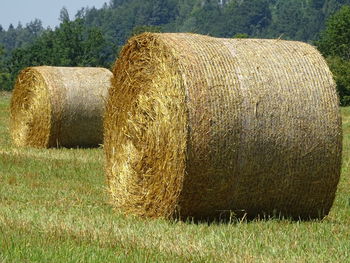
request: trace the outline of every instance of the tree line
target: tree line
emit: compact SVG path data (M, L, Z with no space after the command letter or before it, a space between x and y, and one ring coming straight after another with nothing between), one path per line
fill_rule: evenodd
M92 8L83 8L77 12L74 18L69 17L67 9L63 8L60 12L60 25L54 28L44 28L40 20L35 20L24 26L19 24L15 27L11 24L8 29L3 29L0 25L0 89L8 90L12 89L14 79L20 70L28 66L48 65L65 66L95 66L110 67L127 39L132 35L147 31L156 32L190 32L222 37L278 38L290 40L298 40L308 42L318 46L321 52L326 56L337 82L342 104L350 104L349 56L350 36L347 36L350 26L349 10L350 0L111 0L100 9Z

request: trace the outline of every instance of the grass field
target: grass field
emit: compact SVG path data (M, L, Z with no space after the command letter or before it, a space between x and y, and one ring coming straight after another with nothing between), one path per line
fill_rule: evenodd
M336 199L330 215L321 221L300 222L285 220L277 220L207 224L203 223L199 224L158 220L144 220L117 214L110 208L103 169L103 149L54 149L46 150L14 148L11 144L8 131L10 93L0 93L0 262L188 262L350 262L350 108L342 108L344 136L343 167Z

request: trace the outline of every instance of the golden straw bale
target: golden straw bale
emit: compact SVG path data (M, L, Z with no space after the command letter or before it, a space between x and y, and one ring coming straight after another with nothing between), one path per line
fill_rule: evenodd
M106 95L110 86L110 80L113 74L108 70L103 68L61 67L40 66L27 68L20 73L16 81L11 102L11 107L10 130L15 145L20 146L43 147L54 147L58 146L71 147L86 147L97 146L103 142L103 115Z
M114 75L107 103L104 122L105 136L106 171L114 207L123 212L150 217L211 219L232 216L282 215L297 218L321 218L329 212L333 202L340 174L342 133L336 88L331 73L324 60L315 48L305 43L290 41L254 39L221 39L193 34L179 33L152 34L147 33L132 38L128 41L114 67Z

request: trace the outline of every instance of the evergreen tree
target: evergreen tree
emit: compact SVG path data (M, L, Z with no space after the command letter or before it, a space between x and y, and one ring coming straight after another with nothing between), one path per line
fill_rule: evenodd
M69 13L66 7L63 7L60 11L59 21L63 22L61 23L68 22L70 21Z

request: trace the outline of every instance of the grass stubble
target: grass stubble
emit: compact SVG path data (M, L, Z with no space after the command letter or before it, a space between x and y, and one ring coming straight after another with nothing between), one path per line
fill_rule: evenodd
M0 262L163 262L350 262L350 108L342 108L344 141L342 173L335 202L329 215L321 221L293 221L285 219L256 220L248 222L244 220L233 220L227 223L216 222L212 224L161 220L148 220L118 214L111 208L104 175L104 158L102 149L52 149L44 150L28 148L23 149L12 147L8 130L10 94L1 92L0 100Z

